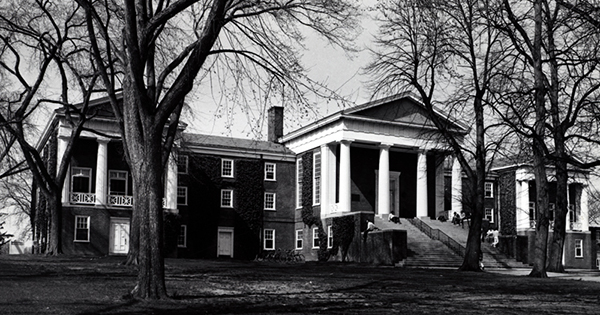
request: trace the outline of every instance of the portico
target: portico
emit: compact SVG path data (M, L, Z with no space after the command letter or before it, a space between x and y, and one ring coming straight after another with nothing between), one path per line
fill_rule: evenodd
M392 213L397 216L406 217L434 217L444 212L443 189L443 163L438 163L447 153L447 149L421 104L408 94L381 100L341 111L282 137L282 142L300 157L307 152L319 152L321 157L320 162L320 212L322 218L337 216L349 212L372 212L381 217L386 218ZM461 134L465 131L461 126L453 125L455 132Z

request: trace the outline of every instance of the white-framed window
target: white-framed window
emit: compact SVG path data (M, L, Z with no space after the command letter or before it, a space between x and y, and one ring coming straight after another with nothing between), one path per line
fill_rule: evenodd
M233 206L233 190L228 189L224 189L222 190L221 191L221 207L232 208Z
M270 163L266 162L265 165L265 175L264 179L268 181L276 181L276 164L274 163Z
M188 193L187 195L188 189L188 188L184 186L178 186L177 189L177 204L180 205L187 205L187 199Z
M313 249L321 247L320 246L320 241L318 233L318 228L316 227L311 231L313 232L312 246Z
M296 249L299 250L303 248L303 231L302 229L298 229L297 231L296 229Z
M109 170L109 195L117 195L126 196L128 189L127 190L128 184L128 171Z
M301 209L302 205L302 185L303 175L302 158L298 158L296 162L296 207Z
M578 258L583 258L583 240L581 239L576 239L575 242L575 257Z
M91 168L73 167L71 171L71 191L77 193L91 193L91 186L92 170Z
M600 258L596 258L596 268L600 269Z
M321 153L316 151L313 155L313 204L316 205L320 204L321 181Z
M271 192L265 192L264 195L264 210L276 210L276 194Z
M574 204L569 204L568 207L569 218L570 222L578 222L579 216L579 214L577 209Z
M274 250L275 248L275 230L273 229L264 229L264 249L267 250Z
M332 226L330 225L328 226L327 235L328 235L327 240L327 246L328 248L332 248L333 246L333 239Z
M74 241L77 242L89 242L90 240L90 217L88 216L75 216L75 226Z
M180 234L179 232L177 243L178 247L187 247L187 225L181 225L180 228Z
M485 194L484 192L485 198L492 198L494 197L493 188L493 182L485 182Z
M485 218L489 220L489 223L494 223L494 209L492 208L485 208Z
M189 157L186 155L178 155L177 158L177 172L180 174L186 174L188 173Z
M221 172L222 177L231 178L235 177L234 176L234 161L230 159L222 159Z

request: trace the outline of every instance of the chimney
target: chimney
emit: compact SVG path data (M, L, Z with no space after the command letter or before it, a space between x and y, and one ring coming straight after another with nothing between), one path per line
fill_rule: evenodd
M283 106L272 106L268 111L268 141L273 142L278 142L278 139L283 136Z

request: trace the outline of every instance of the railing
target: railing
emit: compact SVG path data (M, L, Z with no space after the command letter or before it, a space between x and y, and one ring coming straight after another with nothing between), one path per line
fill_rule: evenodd
M108 197L108 201L109 205L114 206L120 206L129 207L133 206L133 196L115 195L109 195Z
M582 223L580 222L570 222L570 229L573 230L582 230Z
M442 231L438 229L433 229L428 225L424 222L417 218L412 219L408 219L412 224L433 240L438 240L441 242L460 256L464 258L466 251L465 247L461 244L457 242Z
M339 212L339 204L337 203L335 203L330 205L330 213L334 213Z
M95 194L87 193L76 193L72 192L70 196L70 203L81 204L94 204L96 200L96 198Z
M530 220L529 223L530 228L536 228L536 220Z

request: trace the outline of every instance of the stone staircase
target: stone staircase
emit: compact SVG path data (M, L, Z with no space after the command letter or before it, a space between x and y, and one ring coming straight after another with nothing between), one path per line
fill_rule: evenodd
M463 258L441 241L433 239L411 223L408 219L400 218L401 224L397 224L375 217L374 224L382 230L391 229L407 230L407 236L408 256L406 260L400 263L403 267L418 268L459 268L462 264ZM526 268L528 266L506 256L488 243L482 243L483 259L483 263L486 268ZM439 230L449 237L464 247L465 247L468 234L468 226L463 227L454 225L450 221L443 222L422 217L421 221L431 228Z
M451 250L440 241L433 240L405 219L400 219L401 224L397 224L375 217L374 224L382 230L391 229L407 230L407 236L408 256L406 260L400 264L405 267L416 268L458 268L462 263L462 258Z
M483 263L486 268L525 268L529 267L528 265L518 262L513 258L509 258L504 254L487 242L482 242L481 247L483 254ZM438 220L433 220L429 218L421 218L421 221L433 229L438 229L456 241L464 247L466 246L469 229L467 224L463 227L459 225L455 225L448 221L442 222Z

